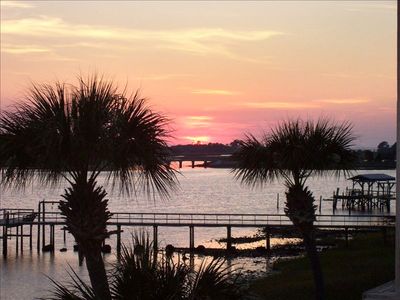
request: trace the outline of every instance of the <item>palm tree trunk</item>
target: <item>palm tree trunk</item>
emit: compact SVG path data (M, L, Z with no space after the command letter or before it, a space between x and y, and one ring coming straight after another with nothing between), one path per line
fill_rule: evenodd
M286 194L286 205L285 212L295 227L302 235L307 254L310 261L314 279L317 300L322 300L325 298L324 289L324 283L322 270L316 247L316 244L314 230L314 222L316 218L315 213L316 208L314 204L315 199L310 191L297 180L297 184L292 185L288 184L288 191Z
M100 248L95 251L85 251L86 264L91 284L94 291L97 299L103 300L107 300L111 299L111 296L108 282L103 259L102 257Z
M105 200L106 193L102 187L98 187L94 180L87 181L86 176L82 175L76 181L70 188L66 189L65 193L62 197L66 200L60 201L60 209L65 218L68 229L78 243L79 249L86 260L86 264L92 287L97 299L104 300L110 300L111 296L106 272L101 252L101 244L107 236L107 222L111 215L107 208L107 200Z
M315 299L317 300L321 300L325 299L324 281L323 276L321 265L316 246L315 237L311 234L303 234L303 239L307 254L310 261L311 267L312 269L316 292Z

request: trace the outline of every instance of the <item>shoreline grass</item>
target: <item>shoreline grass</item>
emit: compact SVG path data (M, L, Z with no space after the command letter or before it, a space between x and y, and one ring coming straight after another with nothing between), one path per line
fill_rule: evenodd
M326 299L337 300L337 299L348 300L361 299L363 292L393 279L394 277L394 237L391 233L387 238L385 243L381 233L369 233L367 234L358 234L350 241L347 249L344 241L338 240L338 248L326 250L320 254L321 262L324 275L326 292ZM295 299L298 300L305 299L309 300L314 298L314 284L310 265L307 257L300 257L295 259L280 261L275 264L274 269L274 274L259 279L250 284L249 290L263 299L274 300L272 299L287 300Z

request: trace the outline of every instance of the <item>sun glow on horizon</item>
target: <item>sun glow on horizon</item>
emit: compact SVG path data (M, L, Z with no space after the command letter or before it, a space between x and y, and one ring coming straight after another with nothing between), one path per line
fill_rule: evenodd
M186 136L185 139L189 141L193 144L202 144L209 143L210 141L210 137L208 136Z

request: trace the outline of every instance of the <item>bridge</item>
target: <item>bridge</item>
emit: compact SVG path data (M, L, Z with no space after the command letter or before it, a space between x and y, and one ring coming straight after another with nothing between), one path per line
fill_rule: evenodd
M179 168L182 168L184 162L190 162L193 169L196 165L195 162L203 162L202 166L206 169L209 164L218 162L231 163L232 165L232 155L230 154L181 154L183 155L178 155L170 156L168 160L170 164L171 163L174 162L179 163Z

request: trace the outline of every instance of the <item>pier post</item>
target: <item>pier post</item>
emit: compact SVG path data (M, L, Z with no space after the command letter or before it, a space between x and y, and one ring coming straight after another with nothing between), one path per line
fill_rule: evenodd
M227 249L228 251L231 250L232 246L231 229L231 226L227 226Z
M51 251L54 251L55 245L55 227L53 226L56 226L52 224L51 226L50 224L50 245L51 245L53 250Z
M319 213L321 213L322 207L322 196L321 194L319 201Z
M117 225L117 257L120 258L121 252L121 225Z
M277 210L279 210L279 193L277 193Z
M65 245L66 243L66 233L67 227L64 226L62 229L63 231L63 241Z
M194 226L189 226L189 245L190 251L193 251L194 249Z
M41 225L40 226L41 220L41 206L39 201L38 208L38 216L37 214L38 219L37 234L37 252L40 252L40 245Z
M45 234L45 208L44 201L41 202L42 206L42 250L45 246L45 239L46 241Z
M271 248L270 241L270 228L268 227L266 227L266 248L267 252L270 252Z
M5 259L7 255L8 243L8 229L9 217L9 213L7 212L5 212L5 224L3 226L3 255Z
M158 250L158 226L153 226L153 246L154 252L157 252Z
M30 224L30 228L29 241L29 247L31 251L32 249L32 232L33 226L34 225Z
M15 233L16 241L16 252L18 255L19 249L19 238L18 240L19 234L19 227L17 224L16 229L16 235Z
M208 161L204 161L204 168L207 168L208 164Z
M183 164L183 161L181 159L179 162L179 168L182 168Z
M23 252L23 240L24 236L23 227L25 225L21 225L21 234L20 239L21 253Z
M194 168L195 166L195 161L191 161L191 167Z

